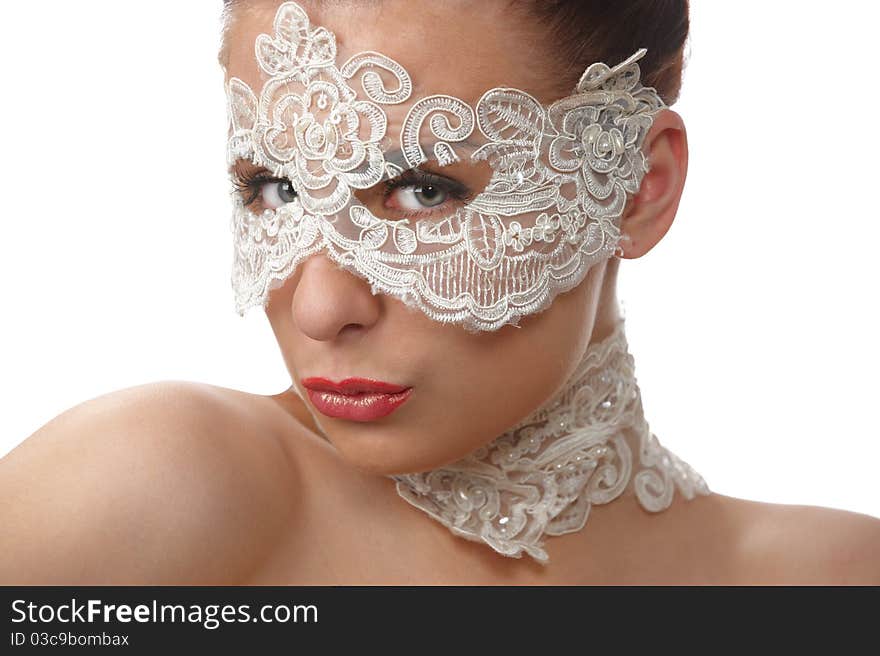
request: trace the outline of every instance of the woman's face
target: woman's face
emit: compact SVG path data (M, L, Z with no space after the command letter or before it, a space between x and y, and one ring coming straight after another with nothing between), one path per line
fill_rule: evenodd
M508 325L494 332L469 333L461 327L439 323L391 296L372 294L369 282L336 266L322 251L302 262L290 277L270 293L266 312L293 381L329 441L348 462L362 470L385 474L422 471L453 462L495 438L539 407L565 383L580 360L592 334L606 262L594 266L579 287L558 296L546 311L521 318L519 327ZM383 0L377 3L335 3L301 2L314 26L321 25L335 33L341 54L377 50L403 64L417 86L414 97L444 92L475 104L485 91L498 85L524 89L545 103L558 98L559 82L544 73L552 69L537 58L547 46L525 21L503 10L507 3L457 1L419 4L417 11L408 0ZM311 402L301 381L314 376L336 381L356 376L413 388L407 400L391 414L372 421L357 421L322 415ZM260 79L254 55L254 41L260 33L270 33L277 2L250 1L237 8L230 32L228 73L259 89ZM420 213L433 211L437 201L452 203L456 200L400 187L385 197L361 189L357 197L375 213L418 218ZM473 188L485 183L489 173L483 168L462 162L435 172ZM388 106L388 134L398 133L407 107ZM278 183L264 187L257 201L278 199Z

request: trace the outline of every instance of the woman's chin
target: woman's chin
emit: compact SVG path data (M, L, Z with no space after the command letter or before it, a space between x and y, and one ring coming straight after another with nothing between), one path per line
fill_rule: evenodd
M439 468L457 461L480 446L480 444L464 445L457 449L437 449L436 445L445 443L442 435L433 436L419 435L426 443L425 447L414 443L411 436L395 436L392 432L384 431L380 434L342 435L328 434L328 438L344 461L353 468L367 474L388 476L423 472Z

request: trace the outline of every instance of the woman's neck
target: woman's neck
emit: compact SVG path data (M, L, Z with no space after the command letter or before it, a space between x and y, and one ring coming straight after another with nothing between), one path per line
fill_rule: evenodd
M644 418L640 392L635 378L633 357L628 352L623 322L619 319L605 336L593 339L568 382L547 402L507 432L456 463L423 473L392 476L401 497L463 538L484 543L505 556L520 557L524 552L543 564L549 559L543 547L544 538L582 530L593 505L610 503L631 489L641 506L651 512L660 512L670 506L676 486L685 498L710 493L704 480L688 465L658 443ZM597 324L596 337L607 327Z

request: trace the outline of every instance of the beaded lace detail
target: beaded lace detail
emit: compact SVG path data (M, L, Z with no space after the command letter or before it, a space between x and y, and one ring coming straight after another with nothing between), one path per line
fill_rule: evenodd
M651 432L643 414L641 398L634 371L634 361L628 350L622 321L611 335L600 342L591 344L567 384L535 412L495 440L454 464L427 472L393 476L400 496L463 538L484 543L505 556L520 557L524 552L543 564L549 560L543 545L544 536L562 535L583 529L593 504L606 504L619 497L631 481L640 506L651 512L663 511L671 505L675 487L687 500L710 493L706 482L694 469L663 446Z
M234 76L226 85L230 121L228 163L244 158L291 182L297 198L285 205L256 214L247 207L238 191L233 191L234 259L232 277L237 312L267 302L269 291L290 276L301 261L322 250L341 267L369 281L373 293L389 293L438 322L459 324L469 331L494 330L547 308L556 295L577 286L593 263L612 255L621 238L620 221L628 196L637 192L649 165L641 146L657 112L666 106L653 88L641 86L638 61L646 52L643 48L613 68L600 61L589 66L571 94L547 107L523 90L499 86L484 93L474 107L454 96L438 94L412 100L413 83L407 71L393 59L374 51L358 52L337 66L337 39L326 27L312 27L304 10L294 2L284 2L275 14L274 33L259 35L254 52L264 84L258 93ZM429 161L443 167L462 162L490 167L492 176L471 200L444 216L412 220L376 216L354 194ZM399 160L392 157L388 123L405 109L398 136Z

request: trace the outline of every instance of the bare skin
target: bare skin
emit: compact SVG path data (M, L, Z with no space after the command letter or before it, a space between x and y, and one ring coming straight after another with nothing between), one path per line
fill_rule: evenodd
M414 385L416 396L378 430L318 415L290 390L268 397L199 383L165 381L123 390L84 402L53 419L0 461L0 584L880 584L880 520L860 514L823 508L756 503L715 494L686 501L677 495L670 509L653 515L641 509L630 490L609 505L594 507L584 531L546 540L549 565L499 556L485 546L462 540L400 499L388 474L440 466L482 445L534 409L565 381L586 345L607 335L619 319L616 293L617 259L597 264L578 287L557 297L550 309L524 321L521 327L475 336L433 322L391 298L372 294L367 283L314 255L272 294L266 311L294 385L305 376L365 375ZM409 2L386 0L378 4L309 6L315 23L329 25L352 51L376 48L400 60L428 92L451 92L472 102L486 89L501 82L526 89L545 102L557 94L525 48L510 49L510 34L528 31L514 22L489 34L480 26L514 20L494 13L493 3L435 2L414 16ZM687 172L687 139L682 119L669 109L659 114L644 144L652 167L624 214L624 258L644 256L667 233L677 210ZM253 38L270 27L276 2L253 1L231 32L228 72L255 86ZM443 44L444 58L432 56L431 39ZM504 389L506 404L492 403L498 388ZM467 397L457 393L464 383L475 391ZM473 20L460 21L463 4ZM405 32L386 29L405 23Z
M306 407L290 391L267 397L202 384L166 381L123 390L87 401L56 417L0 461L0 515L5 530L0 534L0 584L233 584L711 584L880 584L877 555L880 544L880 520L860 514L823 508L759 503L716 494L687 501L678 498L666 512L651 515L628 497L594 509L585 531L547 540L551 563L545 567L496 555L485 547L458 538L399 499L389 479L353 470L315 429Z

